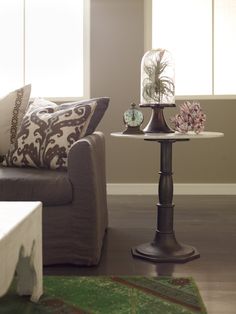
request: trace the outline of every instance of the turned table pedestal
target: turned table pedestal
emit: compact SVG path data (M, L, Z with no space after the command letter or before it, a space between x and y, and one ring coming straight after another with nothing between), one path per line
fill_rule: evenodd
M121 138L138 139L157 142L160 143L160 174L158 190L159 202L157 205L157 229L153 241L136 246L131 249L133 256L154 262L186 262L199 257L200 255L196 248L192 247L192 246L179 243L176 238L173 226L174 218L173 190L172 165L172 144L181 141L188 141L194 139L208 139L221 137L225 134L217 132L202 132L197 134L190 132L186 134L174 133L147 133L142 135L124 134L120 132L115 133L111 133L112 136Z

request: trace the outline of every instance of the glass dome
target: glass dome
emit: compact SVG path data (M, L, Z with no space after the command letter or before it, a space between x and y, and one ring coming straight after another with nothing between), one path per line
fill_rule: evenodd
M164 107L167 106L172 106L175 102L175 91L174 68L174 64L173 59L171 54L168 50L162 49L154 49L156 50L151 50L145 53L142 59L141 66L141 105L156 104Z

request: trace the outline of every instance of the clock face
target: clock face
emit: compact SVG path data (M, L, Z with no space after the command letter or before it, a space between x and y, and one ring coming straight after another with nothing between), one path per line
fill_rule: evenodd
M142 112L136 109L130 109L124 112L124 121L127 126L132 127L136 127L141 125L143 121L143 116Z

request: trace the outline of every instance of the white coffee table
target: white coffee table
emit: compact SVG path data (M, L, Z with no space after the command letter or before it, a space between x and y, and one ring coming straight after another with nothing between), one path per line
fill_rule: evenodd
M0 296L3 296L9 289L15 273L17 274L17 291L19 295L31 295L31 301L37 302L43 292L42 281L42 206L41 202L0 202Z
M172 262L181 263L193 260L194 259L200 257L200 255L194 247L180 243L177 241L173 227L174 217L173 191L172 152L172 145L177 142L193 140L218 138L224 136L224 134L219 132L204 132L197 134L190 132L183 134L177 132L173 133L148 133L139 135L133 134L124 134L121 132L111 133L111 136L125 139L144 140L156 142L160 143L160 176L158 190L159 202L157 205L157 229L153 241L148 243L141 244L131 249L133 256L153 262Z

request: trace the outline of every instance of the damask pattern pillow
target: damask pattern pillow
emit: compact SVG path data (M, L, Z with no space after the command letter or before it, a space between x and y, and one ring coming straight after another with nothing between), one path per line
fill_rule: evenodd
M15 142L17 133L22 120L25 113L28 107L31 90L31 85L27 85L10 93L1 99L0 100L0 156L5 155L8 151L11 145Z
M97 105L95 109L94 113L91 119L87 128L85 136L93 133L104 115L108 107L110 99L107 97L101 97L99 98L95 98L87 100L83 100L77 103L83 105L92 101L96 101ZM65 105L67 104L62 104Z
M96 101L90 101L83 105L76 102L59 106L56 104L40 98L35 100L29 108L22 121L15 144L12 147L7 154L3 163L6 166L37 167L42 167L50 169L58 169L62 170L67 168L67 159L69 150L73 143L85 135L86 131L97 105Z

